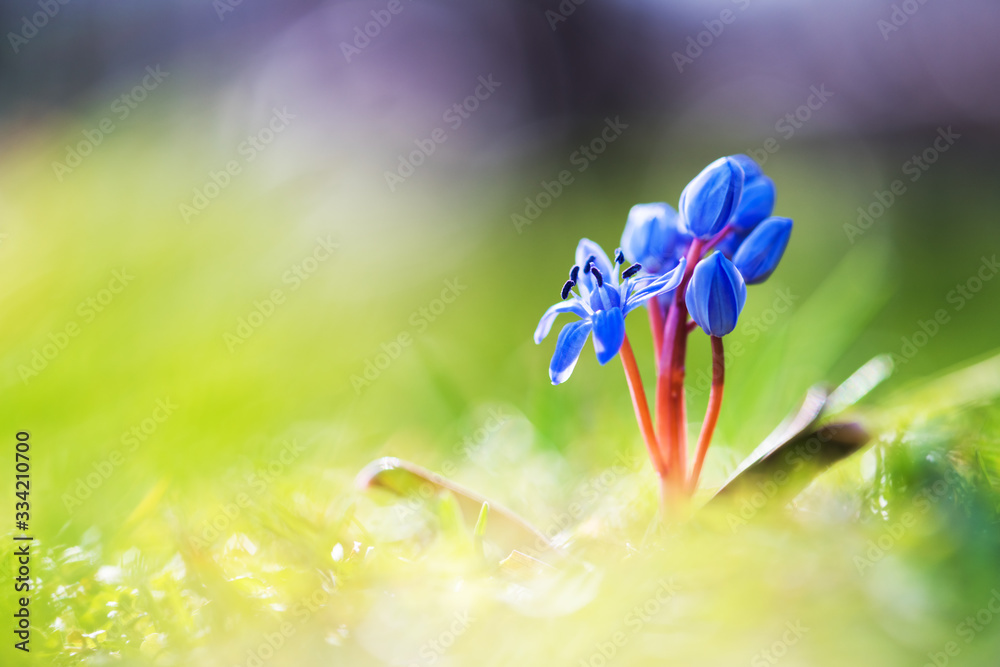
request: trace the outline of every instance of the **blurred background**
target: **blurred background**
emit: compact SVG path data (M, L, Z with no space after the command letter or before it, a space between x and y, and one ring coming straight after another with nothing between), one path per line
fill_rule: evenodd
M579 480L607 468L622 451L642 454L621 370L585 352L571 382L552 388L546 370L555 340L531 342L537 319L556 299L580 236L614 249L633 203L677 200L684 185L715 157L746 151L778 184L777 214L796 220L784 263L768 283L752 288L740 327L728 340L743 346L729 368L726 403L704 481L716 486L817 382L839 383L876 354L891 353L897 361L889 392L996 351L1000 190L995 156L1000 142L1000 13L990 0L876 2L787 0L560 2L166 0L148 3L16 0L0 6L0 270L3 423L7 434L26 429L33 436L33 526L56 581L77 591L40 588L39 643L69 661L100 657L113 632L100 629L91 605L97 589L121 587L122 569L139 568L138 601L157 573L188 569L170 580L180 601L158 629L140 629L138 663L181 664L219 630L202 607L239 608L184 581L201 557L186 551L193 538L210 554L262 554L254 530L275 522L289 531L273 561L303 572L330 554L356 471L377 456L394 455L440 469L540 522L578 493ZM689 362L692 420L699 420L707 397L708 345L696 337ZM648 383L653 376L648 327L638 311L628 327ZM261 514L246 513L205 537L222 506L245 491ZM235 636L219 653L200 654L201 664L234 664L244 652ZM305 530L282 511L311 522L309 557L291 547ZM347 629L306 654L319 660L346 640ZM357 654L402 665L369 647ZM127 659L135 642L107 651ZM220 564L223 581L242 576Z

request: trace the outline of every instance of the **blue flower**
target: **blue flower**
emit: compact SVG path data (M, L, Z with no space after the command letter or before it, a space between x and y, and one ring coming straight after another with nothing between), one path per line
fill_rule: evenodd
M739 204L745 178L743 170L737 160L725 156L713 162L689 183L682 192L680 200L680 211L686 229L697 238L707 240L721 230L729 221Z
M595 350L599 363L605 364L617 355L625 338L624 317L647 300L662 293L675 289L682 279L685 264L683 260L671 271L658 276L640 275L641 265L635 263L619 275L619 269L626 259L619 249L613 263L597 244L587 239L582 239L577 247L576 261L562 290L563 301L550 307L541 318L534 334L535 343L541 343L551 330L555 320L560 313L573 313L582 319L566 324L560 331L550 366L550 377L553 384L560 384L570 377L588 337L593 333Z
M721 337L733 331L746 300L746 286L743 278L734 265L718 251L698 263L693 272L685 295L687 307L694 321L710 336Z
M620 244L626 257L631 262L641 264L647 274L658 274L673 268L684 254L691 239L689 235L679 228L678 213L669 205L665 203L636 204L630 210Z
M736 252L733 258L733 262L748 284L757 284L765 281L775 270L788 244L793 224L791 219L779 217L772 217L760 223L749 235Z
M768 177L764 175L760 168L754 160L745 155L739 154L730 157L737 162L744 173L744 183L742 193L737 207L728 224L739 231L750 231L758 224L772 214L774 208L776 195L774 182Z

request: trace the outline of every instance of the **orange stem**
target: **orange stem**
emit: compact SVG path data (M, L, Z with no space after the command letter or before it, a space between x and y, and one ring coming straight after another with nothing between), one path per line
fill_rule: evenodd
M647 309L649 312L649 320L653 338L654 352L654 358L658 372L659 369L661 350L663 343L664 321L664 311L657 297L654 297L647 302Z
M713 364L713 374L708 406L698 442L696 456L688 485L688 493L694 493L697 489L701 471L720 413L723 395L724 377L724 354L722 338L712 336L711 341Z
M637 420L639 424L650 457L658 476L662 478L665 473L665 463L659 448L655 431L649 409L647 399L638 367L629 339L626 335L620 351L622 361Z

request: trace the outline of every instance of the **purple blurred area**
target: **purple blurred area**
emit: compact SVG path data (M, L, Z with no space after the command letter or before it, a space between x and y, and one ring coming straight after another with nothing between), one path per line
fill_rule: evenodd
M357 2L198 0L163 2L19 0L0 7L5 44L0 51L0 108L6 120L30 117L88 102L97 91L158 62L197 73L207 87L230 81L256 66L282 83L308 86L333 117L365 116L376 129L410 138L452 100L463 100L479 76L493 73L506 92L475 124L474 132L513 143L562 137L611 113L636 118L698 117L710 124L772 124L777 114L796 108L811 85L826 84L839 98L835 110L809 123L808 132L872 137L905 133L944 123L982 129L984 140L995 141L1000 113L1000 7L992 0L839 1L743 0L662 3L647 1L604 3L594 0L490 3L453 0L398 0L399 12L351 58L343 51L374 18L387 15L388 0ZM47 5L53 13L25 44L10 36L31 33L26 23ZM676 52L694 57L678 71Z

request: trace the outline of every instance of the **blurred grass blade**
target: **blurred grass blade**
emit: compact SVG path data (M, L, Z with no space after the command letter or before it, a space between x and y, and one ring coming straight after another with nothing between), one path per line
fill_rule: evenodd
M495 544L505 553L517 550L530 552L543 551L558 551L548 538L511 510L472 491L440 475L409 462L393 457L384 457L369 464L359 473L356 480L358 487L364 490L379 488L401 497L433 497L446 492L453 494L461 511L463 519L470 531L478 531L480 519L484 526L483 538ZM487 505L491 516L487 526L484 514Z
M812 388L808 394L800 409L776 429L737 469L722 486L707 505L712 506L735 500L745 495L763 493L769 502L781 507L803 490L814 478L834 464L860 450L869 440L869 435L859 424L848 422L819 425L827 402L828 392L821 388Z

